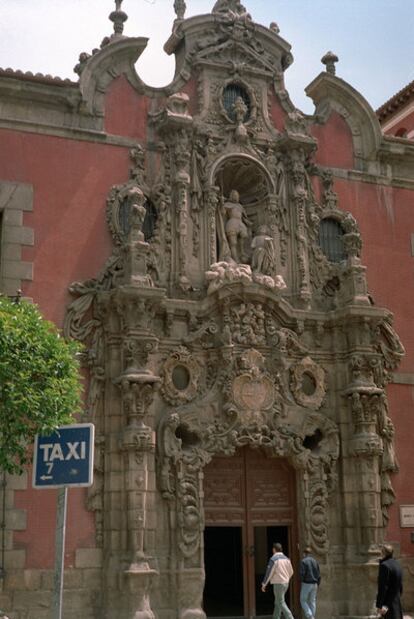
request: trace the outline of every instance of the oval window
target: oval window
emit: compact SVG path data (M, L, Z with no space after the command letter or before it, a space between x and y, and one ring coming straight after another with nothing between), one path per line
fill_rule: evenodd
M305 395L310 396L311 396L315 393L317 386L316 381L314 377L311 373L307 372L305 372L302 377L302 381L301 386L303 391Z
M183 365L176 365L172 372L172 381L177 390L183 391L187 388L190 382L190 374L188 369Z

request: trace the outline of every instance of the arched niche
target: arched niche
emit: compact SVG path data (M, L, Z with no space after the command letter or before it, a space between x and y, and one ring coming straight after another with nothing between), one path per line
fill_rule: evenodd
M262 163L250 155L242 154L231 154L220 158L213 165L210 172L210 186L218 188L221 199L225 201L229 199L232 191L236 190L239 195L239 202L244 208L247 217L250 223L249 236L245 241L246 247L250 247L251 239L261 225L269 225L268 210L271 197L274 193L274 183L268 171ZM218 238L218 257L220 254L220 238Z
M219 187L223 196L227 198L232 190L237 190L240 196L240 201L246 209L253 208L265 202L269 195L274 193L274 184L268 171L263 164L252 156L239 154L228 155L217 160L212 168L210 176L210 184Z

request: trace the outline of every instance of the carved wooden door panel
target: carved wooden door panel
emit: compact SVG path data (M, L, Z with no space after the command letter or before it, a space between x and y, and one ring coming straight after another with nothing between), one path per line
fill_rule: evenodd
M217 457L205 468L204 487L204 502L206 526L235 527L242 527L242 553L244 617L256 617L256 608L260 606L260 580L264 572L269 555L269 543L259 543L266 531L271 531L286 528L286 540L292 551L296 548L295 530L295 483L294 472L284 459L268 457L261 451L244 448L231 457Z

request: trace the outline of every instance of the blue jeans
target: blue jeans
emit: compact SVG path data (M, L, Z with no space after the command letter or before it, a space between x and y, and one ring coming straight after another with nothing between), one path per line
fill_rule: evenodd
M293 616L287 605L285 601L285 594L288 588L288 584L273 584L273 588L275 603L274 608L273 619L280 619L281 614L282 612L286 619L293 619Z
M300 598L300 602L305 615L306 619L311 619L315 617L316 611L316 600L318 585L315 583L306 583L302 582L301 585Z

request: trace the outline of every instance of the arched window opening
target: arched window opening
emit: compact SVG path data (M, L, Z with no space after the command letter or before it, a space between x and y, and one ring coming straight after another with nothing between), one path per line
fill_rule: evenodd
M223 105L225 109L227 114L232 121L236 121L236 116L234 106L238 98L241 98L247 109L244 119L244 122L248 120L250 116L251 110L251 103L249 95L244 87L237 83L231 83L224 88L223 95Z
M344 231L340 223L335 219L331 218L327 218L320 221L319 236L319 243L323 253L330 262L338 263L344 260L346 257L343 239Z

